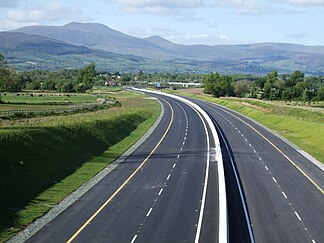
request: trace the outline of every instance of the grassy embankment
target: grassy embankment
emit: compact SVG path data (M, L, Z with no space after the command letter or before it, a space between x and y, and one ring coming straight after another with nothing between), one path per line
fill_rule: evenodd
M0 216L0 242L11 237L17 232L42 215L65 197L104 168L139 139L152 125L160 113L160 105L155 101L146 98L142 95L124 92L113 95L122 103L122 107L114 108L93 112L57 117L41 117L16 121L0 120L0 176L0 193L1 197Z
M291 108L287 106L283 106L276 102L265 102L258 100L245 99L227 98L215 98L208 95L198 94L190 94L190 90L186 90L186 92L179 90L171 93L181 94L205 100L227 107L249 117L275 131L314 157L322 163L324 163L324 110L319 110L305 109L308 107L296 108L297 107Z

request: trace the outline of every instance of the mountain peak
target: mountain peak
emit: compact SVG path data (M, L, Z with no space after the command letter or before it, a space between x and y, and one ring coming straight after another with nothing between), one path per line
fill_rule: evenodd
M71 22L67 24L62 26L64 28L76 30L83 31L99 32L104 31L113 31L113 30L105 25L98 23L85 23L75 22Z

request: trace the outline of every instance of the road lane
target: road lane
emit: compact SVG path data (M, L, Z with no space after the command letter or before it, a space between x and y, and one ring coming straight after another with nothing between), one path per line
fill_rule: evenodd
M168 98L163 98L162 102L165 108L165 117L152 136L137 150L110 174L76 202L31 238L27 242L64 242L71 238L82 226L130 176L153 149L165 132L171 118L171 110L165 100L170 103L174 110L174 118L170 130L143 167L133 177L116 195L73 239L77 242L136 242L151 242L151 238L158 242L165 242L194 241L198 222L201 196L203 191L206 165L207 148L203 125L196 112L187 106ZM212 232L207 232L212 236L203 238L215 238L218 230L214 228ZM217 197L211 199L217 201Z
M242 183L253 227L252 227L256 242L322 242L324 239L324 233L322 229L324 214L324 208L323 193L318 188L323 188L323 172L290 146L262 127L235 113L221 107L202 101L195 100L196 103L200 105L214 117L219 125L223 130L233 152ZM295 167L291 162L287 160L287 156L315 182L316 186ZM268 139L267 140L255 131L255 129ZM280 149L279 152L273 145Z

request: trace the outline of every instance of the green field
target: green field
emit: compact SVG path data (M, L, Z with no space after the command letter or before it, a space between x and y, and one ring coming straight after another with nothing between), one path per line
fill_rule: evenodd
M190 89L184 92L180 90L181 91L171 91L174 93L184 95L209 101L229 108L247 116L271 129L286 138L324 164L324 114L323 110L313 110L306 107L297 108L295 107L291 108L286 106L282 106L275 102L265 102L257 100L229 98L215 98L209 95L195 94L190 94Z
M6 104L15 104L38 105L61 105L81 103L95 103L98 98L107 98L111 97L107 95L91 94L87 94L65 93L55 93L33 92L29 92L25 92L13 93L0 93L2 101Z
M94 112L55 117L39 117L31 119L22 119L18 121L5 121L0 124L0 173L1 177L0 192L1 198L0 215L0 242L11 237L20 230L50 209L65 197L104 168L139 139L152 125L160 113L160 107L159 103L142 95L126 92L116 93L115 97L122 103L121 107L111 108Z

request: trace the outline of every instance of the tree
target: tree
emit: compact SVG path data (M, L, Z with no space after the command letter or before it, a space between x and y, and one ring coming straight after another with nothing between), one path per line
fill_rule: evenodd
M298 82L302 82L304 81L304 77L305 75L301 72L297 70L293 72L286 81L285 86L287 87L291 87L295 86Z
M244 97L249 96L253 93L254 89L252 82L245 80L240 80L242 81L235 82L234 85L234 91L236 96L239 97L243 98Z
M320 88L317 92L316 100L317 99L319 101L324 101L324 86L320 87Z
M77 82L79 83L92 84L94 82L95 72L95 65L96 64L92 63L86 66L82 69L80 69L77 78Z
M14 69L11 69L7 67L7 62L2 54L0 52L0 91L7 91L14 92L19 91L21 90L21 86L20 83L16 82L16 73Z
M206 76L205 76L203 81L204 83L204 93L208 94L212 94L214 89L214 87L216 83L219 78L220 77L218 73L211 73Z
M272 71L272 72L266 75L266 81L264 85L263 92L264 90L263 97L264 98L265 98L273 100L278 98L278 91L275 85L278 81L278 74L276 71Z
M227 96L233 95L234 91L232 84L233 80L230 76L221 76L217 73L211 73L205 77L204 82L204 92L208 94L211 94L216 97Z

